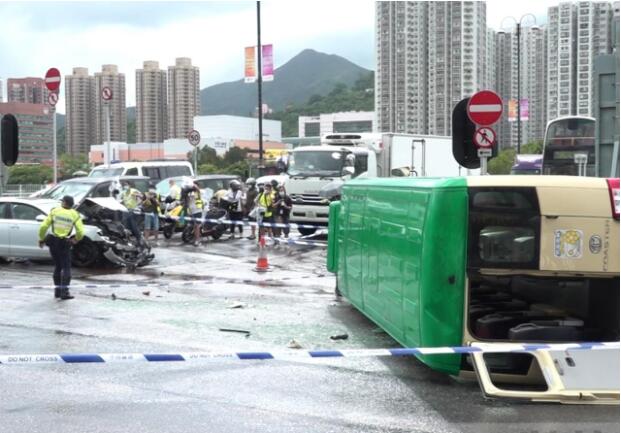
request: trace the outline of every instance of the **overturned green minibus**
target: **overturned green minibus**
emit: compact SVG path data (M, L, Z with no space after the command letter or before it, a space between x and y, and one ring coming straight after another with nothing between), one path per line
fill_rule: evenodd
M328 270L337 274L337 288L346 299L405 347L480 346L483 352L470 355L427 355L419 357L428 367L454 375L477 377L487 396L573 403L619 403L619 350L535 351L531 353L485 353L484 348L509 343L619 342L619 179L554 176L481 176L459 178L387 178L351 180L344 185L341 200L330 205Z

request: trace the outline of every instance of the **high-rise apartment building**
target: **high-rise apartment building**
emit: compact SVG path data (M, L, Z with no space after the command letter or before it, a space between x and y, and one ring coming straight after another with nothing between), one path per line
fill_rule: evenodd
M548 18L547 59L548 75L547 84L548 88L547 109L548 119L575 114L589 116L593 114L593 60L595 56L612 52L613 48L613 18L615 6L618 10L618 3L581 1L577 3L565 2L548 9Z
M501 31L496 34L495 53L496 64L494 85L492 88L501 98L503 102L503 112L498 122L494 125L497 135L497 143L501 149L511 147L517 140L517 127L510 122L508 117L509 107L509 100L513 98L517 98L517 42L516 33Z
M4 102L4 82L2 78L0 78L0 103Z
M0 103L0 119L5 114L13 114L17 119L19 126L18 137L19 135L19 163L43 163L51 165L53 158L53 150L52 146L53 140L53 124L52 111L49 106L42 104L38 104L19 102L9 102L5 103Z
M200 114L200 77L199 68L192 65L190 58L177 58L174 66L168 66L168 134L169 138L185 138L193 128L193 118Z
M167 89L166 70L159 70L159 63L156 61L145 61L143 64L143 69L136 70L136 139L137 143L162 143L168 136L167 101Z
M496 81L496 69L497 65L496 58L496 29L488 28L486 32L486 61L485 71L486 75L484 88L488 89L494 89Z
M523 41L522 48L524 53L521 57L522 68L521 71L523 83L522 88L522 97L528 99L528 121L524 122L524 127L522 133L522 142L526 143L543 140L547 123L547 49L546 30L542 27L534 26L529 28L525 28L522 34Z
M27 77L25 78L9 78L7 81L7 102L16 102L36 104L47 104L48 91L42 78Z
M376 2L376 56L375 101L378 130L405 133L427 133L427 89L425 84L427 80L427 38L428 4L424 2Z
M89 75L87 68L79 67L75 67L72 75L65 76L66 116L66 140L67 152L72 155L87 155L91 144L93 144L95 139L95 125L94 94L95 82L94 77Z
M92 144L101 144L105 143L107 139L106 128L106 114L105 105L109 105L110 119L110 141L126 142L127 138L127 119L125 93L125 75L118 72L118 67L115 65L102 65L102 71L94 74L94 92L93 96L95 116L95 140ZM112 90L112 99L106 102L102 97L102 90L105 86Z
M376 2L376 110L378 131L442 135L451 135L451 115L454 105L462 99L485 87L489 78L486 68L489 62L486 56L487 43L486 8L485 2L412 1L408 2Z

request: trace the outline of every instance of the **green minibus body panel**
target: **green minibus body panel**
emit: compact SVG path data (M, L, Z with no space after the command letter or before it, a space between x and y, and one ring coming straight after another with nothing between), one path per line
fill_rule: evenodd
M330 268L337 270L338 287L343 295L357 308L404 346L419 347L459 346L462 342L467 233L467 187L465 178L427 178L385 179L352 180L344 185L340 204L331 209L328 261L336 260L337 264L329 264ZM435 369L453 374L459 373L460 355L420 356L423 362ZM338 212L333 221L331 212Z
M327 268L329 272L337 273L338 269L338 239L337 232L329 229L328 241ZM329 227L339 228L339 214L341 210L341 205L339 201L330 203L329 214Z

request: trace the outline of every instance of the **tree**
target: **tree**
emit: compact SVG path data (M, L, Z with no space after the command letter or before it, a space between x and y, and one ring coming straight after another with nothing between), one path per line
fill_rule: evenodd
M516 152L514 148L507 148L500 151L497 156L489 161L488 166L488 172L491 174L510 174L511 168L514 164Z
M43 165L37 164L35 165L16 165L9 168L9 173L8 184L42 184L50 182L53 180L53 168Z
M197 167L197 171L198 171L197 175L201 175L212 174L218 173L219 169L218 167L212 164L202 164Z
M79 171L83 171L87 172L90 171L90 167L87 155L78 155L74 156L65 153L61 155L59 159L60 163L60 172L59 174L61 178L69 178L73 177L73 173Z
M223 161L223 165L228 166L244 161L247 159L248 150L243 148L235 147L231 147L224 156Z
M136 143L136 124L135 120L128 120L127 125L127 143Z

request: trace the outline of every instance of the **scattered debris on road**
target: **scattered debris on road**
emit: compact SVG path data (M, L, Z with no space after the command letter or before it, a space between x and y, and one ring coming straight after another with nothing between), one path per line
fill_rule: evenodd
M342 334L339 334L331 336L330 337L331 340L345 340L349 338L349 335L346 333Z
M293 349L302 349L303 347L301 344L294 339L292 339L287 345L288 348Z

